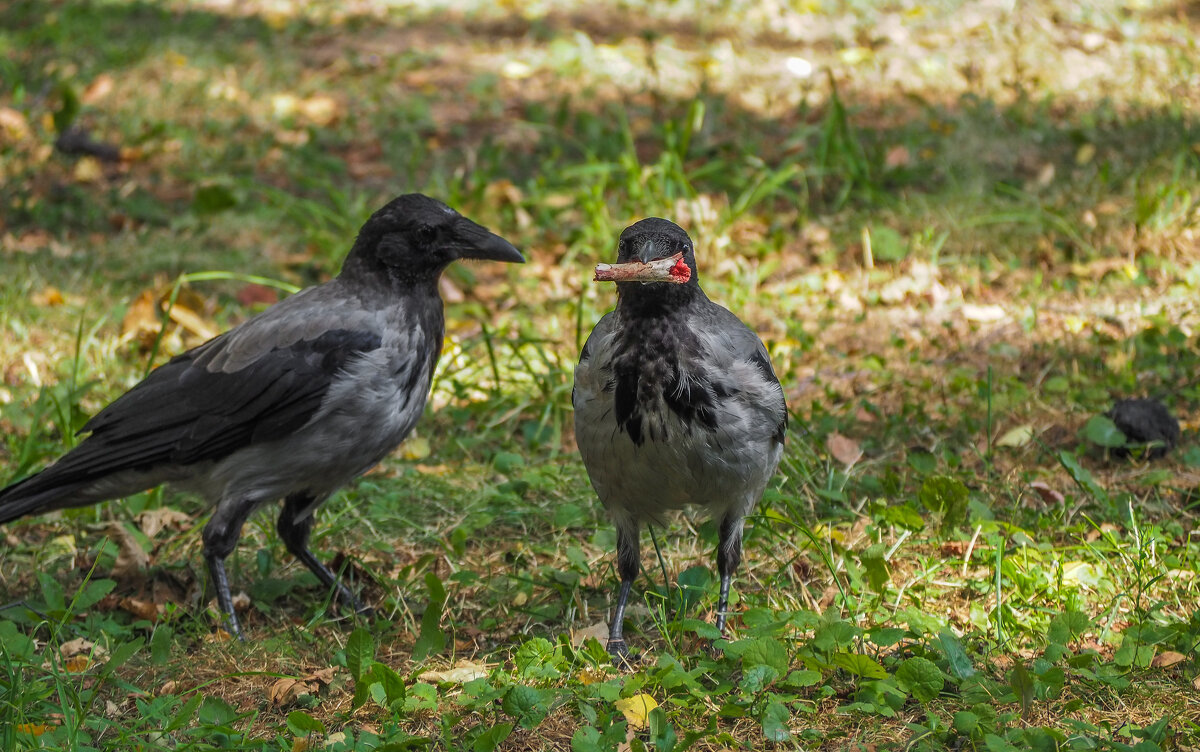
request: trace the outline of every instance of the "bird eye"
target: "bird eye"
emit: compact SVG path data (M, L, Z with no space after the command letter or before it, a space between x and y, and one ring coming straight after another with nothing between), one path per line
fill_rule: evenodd
M433 245L437 237L437 230L431 226L425 225L418 225L414 231L414 238L417 243L422 246L429 246Z

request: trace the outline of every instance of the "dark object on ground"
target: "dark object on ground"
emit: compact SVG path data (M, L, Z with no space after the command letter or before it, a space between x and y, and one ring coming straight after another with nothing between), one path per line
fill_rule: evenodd
M1116 402L1106 415L1126 437L1130 446L1116 448L1111 451L1118 456L1130 456L1130 448L1145 447L1143 456L1148 459L1156 459L1164 456L1177 445L1180 437L1180 427L1178 422L1161 402L1153 399L1127 399Z
M127 496L168 481L192 488L216 503L203 535L204 553L218 598L232 633L241 637L224 566L250 513L266 501L284 499L277 530L284 545L345 603L362 612L368 611L307 548L315 511L336 489L373 467L400 443L422 414L444 335L443 305L438 293L438 277L457 258L523 262L523 256L509 243L437 201L417 193L394 199L365 222L336 279L293 295L233 329L169 361L90 420L81 431L91 435L50 467L0 491L0 521Z
M607 648L617 660L629 659L623 635L623 617L631 586L640 568L639 537L642 522L661 522L666 511L694 503L706 507L719 523L717 562L721 582L716 627L725 630L731 576L741 560L743 519L757 503L781 458L787 419L784 396L761 339L731 312L708 299L699 286L692 240L680 227L664 219L647 218L627 228L619 239L618 264L597 266L597 279L617 281L617 308L602 318L585 343L574 379L575 436L594 488L617 527L617 560L621 583Z
M72 126L59 135L55 141L55 147L62 153L73 156L92 156L102 161L117 162L121 157L121 152L118 146L95 140L88 131L80 126Z

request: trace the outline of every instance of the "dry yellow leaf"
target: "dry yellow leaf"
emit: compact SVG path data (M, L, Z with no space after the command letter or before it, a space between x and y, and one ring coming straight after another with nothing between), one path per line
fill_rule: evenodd
M152 622L157 621L159 614L158 606L154 602L147 600L129 597L121 598L118 604L120 608L137 618Z
M421 460L430 456L432 450L430 442L427 438L420 436L411 436L401 445L401 453L404 459L409 460Z
M487 676L487 669L485 665L464 661L460 661L455 667L443 670L428 670L418 676L423 681L435 683L464 684L475 679Z
M0 133L3 142L14 143L25 140L31 137L32 133L27 120L23 114L16 110L8 107L0 107Z
M61 305L65 303L65 298L59 289L53 286L48 286L39 292L35 293L30 296L30 301L35 305L41 307L51 307Z
M168 311L169 318L188 331L206 340L215 337L218 332L198 314L186 306L177 302Z
M998 438L995 443L996 446L1016 448L1022 447L1031 441L1034 435L1034 429L1032 425L1026 424L1011 429Z
M103 170L99 160L91 156L86 156L79 159L74 168L73 173L73 177L76 182L83 183L90 183L99 181L103 176Z
M143 511L136 516L138 526L147 537L152 538L164 529L171 527L178 529L183 529L190 523L192 518L183 512L167 507L161 507Z
M584 668L577 673L576 679L582 684L586 686L604 681L607 677L607 673L600 669Z
M609 635L609 627L604 621L598 621L589 626L578 629L572 629L570 633L570 640L573 647L581 647L589 638L593 638L600 642L602 645L606 643Z
M157 296L150 290L143 290L129 306L121 325L122 339L126 341L131 340L136 340L142 345L147 347L151 345L160 328L159 311L157 304Z
M1187 660L1187 657L1181 653L1174 651L1164 651L1159 653L1152 659L1151 666L1157 668L1166 668Z
M335 123L341 116L341 106L337 100L327 94L318 94L298 101L297 109L302 118L311 124L320 127L327 127Z
M114 78L109 74L105 73L101 73L91 82L81 94L80 99L83 104L91 105L97 103L108 95L114 89Z
M272 704L277 707L290 704L302 697L313 694L315 688L306 682L290 677L285 677L276 681L268 690L268 698Z
M623 713L630 726L639 730L645 729L648 725L649 712L658 707L658 703L650 695L642 693L629 698L619 699L614 706Z

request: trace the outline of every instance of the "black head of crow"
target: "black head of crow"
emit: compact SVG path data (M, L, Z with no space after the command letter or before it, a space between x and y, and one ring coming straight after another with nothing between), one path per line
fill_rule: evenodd
M354 245L343 266L342 275L353 275L366 279L412 285L435 280L448 265L458 259L488 260L521 263L524 258L510 243L460 214L440 201L418 193L401 195L375 212L362 227Z
M125 497L168 481L205 495L216 506L203 531L203 549L217 597L232 632L241 635L224 566L250 513L265 502L284 500L277 527L282 543L342 601L364 612L361 603L307 547L316 508L341 486L370 469L402 441L422 413L444 336L443 306L436 287L439 273L456 258L520 262L524 259L512 245L438 201L416 193L392 200L365 223L337 278L295 294L231 330L169 361L90 420L81 431L89 436L51 466L0 491L0 524L28 515Z
M661 521L666 511L693 504L707 508L719 522L718 562L721 584L716 623L724 630L731 576L741 559L742 521L760 498L781 457L787 414L782 390L761 340L731 312L708 299L699 284L693 244L684 230L668 220L649 217L630 226L620 235L617 264L598 264L595 279L618 283L617 309L602 318L586 341L576 370L573 398L577 442L593 485L617 527L618 569L622 580L607 647L612 654L624 660L623 616L631 585L639 569L639 535L642 522Z

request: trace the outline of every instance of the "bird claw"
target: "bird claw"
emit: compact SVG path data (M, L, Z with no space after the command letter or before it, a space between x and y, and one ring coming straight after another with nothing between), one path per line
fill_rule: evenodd
M627 670L632 670L635 664L639 662L639 658L631 655L624 639L610 639L607 643L606 648L612 659L613 665L620 669Z

